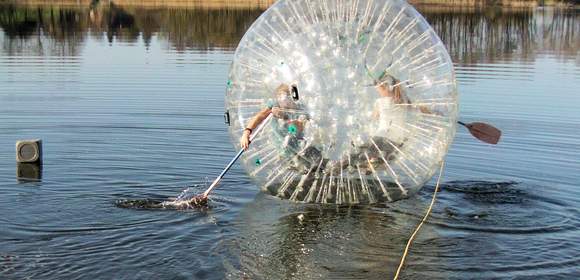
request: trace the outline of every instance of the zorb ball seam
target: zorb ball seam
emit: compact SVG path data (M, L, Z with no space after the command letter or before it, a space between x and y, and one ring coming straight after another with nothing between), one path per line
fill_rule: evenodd
M458 99L453 65L442 42L422 16L410 5L403 1L342 0L328 1L301 0L289 1L282 0L276 2L256 20L243 37L236 50L226 85L226 105L231 121L229 132L237 149L244 129L252 119L265 110L276 111L242 157L243 166L253 181L265 191L285 199L313 203L364 204L398 200L414 194L430 179L445 156L454 137L458 112Z

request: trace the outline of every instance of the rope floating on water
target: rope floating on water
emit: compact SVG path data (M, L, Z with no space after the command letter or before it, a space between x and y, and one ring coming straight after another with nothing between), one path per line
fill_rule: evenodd
M407 255L410 247L415 237L419 231L422 226L429 216L432 210L434 204L436 200L437 193L439 190L440 182L444 168L445 163L444 159L441 163L441 165L437 181L433 195L429 206L425 215L413 233L410 237L407 243L404 251L399 265L395 275L393 279L397 280L404 264Z

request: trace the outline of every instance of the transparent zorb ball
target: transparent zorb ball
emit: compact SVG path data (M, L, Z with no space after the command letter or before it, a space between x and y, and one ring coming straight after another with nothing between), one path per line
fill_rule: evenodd
M242 158L243 165L250 176L262 189L280 197L302 202L349 204L392 201L406 197L418 191L434 174L453 140L458 111L458 100L453 65L443 44L423 17L405 1L346 1L280 0L258 18L243 37L236 51L227 82L226 108L231 120L229 129L234 145L240 149L239 140L245 127L260 112L276 111L277 115L263 121L264 128L252 143Z

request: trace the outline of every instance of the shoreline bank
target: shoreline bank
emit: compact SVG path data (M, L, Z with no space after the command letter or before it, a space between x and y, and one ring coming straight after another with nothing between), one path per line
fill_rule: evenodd
M58 0L0 0L0 4L24 5L35 6L61 6L65 7L106 5L110 3L122 6L138 6L148 8L192 8L215 9L223 8L244 9L265 9L272 5L277 0L220 0L216 1L208 0L169 0L167 1L159 0ZM542 7L580 8L580 0L479 0L408 0L413 6L424 6L444 8L465 9L473 9L495 7L524 9Z

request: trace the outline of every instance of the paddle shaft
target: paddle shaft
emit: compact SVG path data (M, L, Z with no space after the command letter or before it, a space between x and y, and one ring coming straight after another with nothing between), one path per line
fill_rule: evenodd
M207 197L212 190L216 187L221 180L233 165L239 158L243 153L245 149L241 149L237 154L229 163L221 173L212 183L208 189L203 193L203 196Z
M214 180L210 186L203 194L204 197L207 197L212 190L216 187L225 175L231 168L235 162L239 159L244 152L246 150L242 149L241 149L222 171L218 177ZM250 141L254 141L252 140L260 133L272 116L271 113L262 123L256 130L255 132L251 134ZM469 129L470 130L472 129L469 125L464 123L460 121L457 121L457 123Z
M242 148L223 170L218 177L214 180L210 186L203 194L204 197L207 197L212 190L216 187L225 175L230 169L233 165L241 156L244 152L245 150ZM260 133L265 126L267 122L271 119L271 114L268 115L268 116L256 130L252 133L250 138L250 142L254 140L256 136Z

